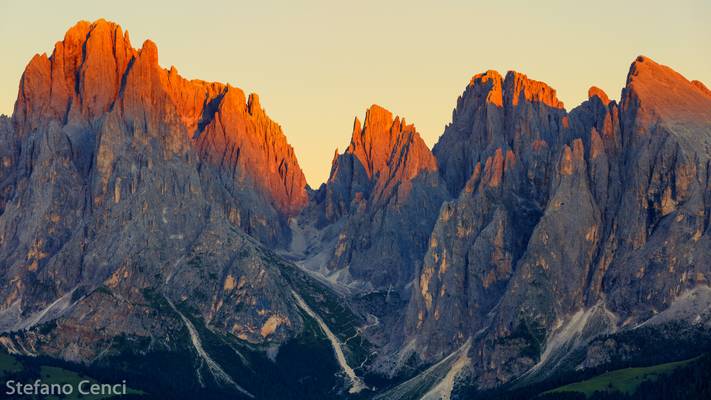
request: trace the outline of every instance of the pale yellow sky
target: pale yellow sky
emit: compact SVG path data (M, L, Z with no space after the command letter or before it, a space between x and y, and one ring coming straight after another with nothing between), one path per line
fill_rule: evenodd
M261 102L271 117L282 125L312 187L326 179L334 149L348 146L354 116L361 116L369 105L376 102L414 123L429 146L433 145L450 119L453 106L472 75L491 68L503 72L513 69L554 86L569 110L585 99L588 87L596 84L617 100L630 63L641 53L711 87L711 1L606 1L584 2L558 1L370 1L188 1L64 1L60 2L0 0L0 113L11 114L23 68L34 53L50 52L53 46L78 19L93 20L102 17L116 22L129 32L136 48L148 37L157 43L162 66L174 65L184 77L226 82L260 94Z

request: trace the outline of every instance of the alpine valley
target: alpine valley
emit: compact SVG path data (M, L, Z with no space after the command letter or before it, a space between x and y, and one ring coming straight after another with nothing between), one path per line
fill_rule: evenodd
M73 25L51 53L34 56L23 73L12 117L0 117L0 375L4 379L32 381L51 372L109 383L126 381L131 390L124 398L167 399L480 399L637 398L705 398L711 390L711 90L642 55L632 62L619 102L592 86L586 101L568 112L553 88L518 72L485 71L464 82L450 121L433 149L429 149L413 124L375 104L353 122L351 141L343 152L335 152L328 182L312 190L280 125L268 116L258 97L226 84L184 79L175 68L160 67L157 46L148 39L137 49L116 23L100 20ZM619 388L609 374L643 370L635 385Z

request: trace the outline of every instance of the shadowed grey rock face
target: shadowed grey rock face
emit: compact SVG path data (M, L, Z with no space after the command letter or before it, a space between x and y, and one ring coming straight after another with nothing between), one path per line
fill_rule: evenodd
M406 330L417 343L417 347L426 360L444 356L463 343L471 336L491 326L502 301L518 301L504 297L526 251L536 227L541 219L554 184L550 178L555 172L567 118L560 102L555 97L555 91L543 83L531 80L524 75L511 72L504 78L493 70L474 77L457 104L452 121L435 147L434 151L448 187L458 199L444 205L437 220L409 308ZM547 288L530 288L544 293Z
M621 197L617 218L619 247L616 252L621 257L613 257L602 284L609 293L609 302L627 318L639 308L649 315L663 309L686 288L708 283L710 260L709 212L711 205L710 165L711 153L711 95L707 91L670 69L641 56L632 65L623 94L620 114L624 146L622 183L626 188Z
M482 164L499 149L504 151L510 148L527 167L530 159L538 160L537 154L548 151L541 146L558 145L563 125L568 123L563 118L566 114L562 103L557 99L555 90L540 82L528 79L525 75L510 71L504 79L495 71L488 71L473 77L462 96L458 99L452 120L435 146L433 152L437 158L440 170L452 194L456 196L460 192L472 175L478 163ZM541 182L532 181L539 186Z
M599 334L635 325L668 307L684 290L706 284L709 271L709 158L711 154L711 97L704 87L642 56L633 63L619 106L598 89L590 89L590 99L567 115L549 87L512 72L503 80L494 72L476 76L459 101L453 120L434 149L444 177L457 199L445 204L438 217L408 311L407 332L423 360L436 360L448 354L472 336L476 338L472 364L477 385L488 387L507 382L546 362L551 355L576 340L582 345L581 334L592 325Z
M0 115L0 207L0 213L3 212L7 203L12 197L14 193L16 163L17 161L18 144L14 132L11 119L3 115Z

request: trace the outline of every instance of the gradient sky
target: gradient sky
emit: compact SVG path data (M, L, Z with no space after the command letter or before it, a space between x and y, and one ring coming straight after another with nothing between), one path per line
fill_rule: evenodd
M353 118L362 115L370 104L377 103L415 123L428 145L433 146L451 117L452 108L472 75L490 69L520 71L557 89L568 110L585 99L590 85L596 85L618 100L631 61L641 53L673 68L690 79L697 79L711 86L711 1L606 1L584 2L558 1L503 2L451 1L227 1L221 2L199 1L21 1L0 0L0 113L11 114L19 81L25 65L35 53L49 52L70 26L80 19L92 21L101 17L117 22L130 33L133 46L138 48L147 37L157 42L161 66L175 65L183 77L225 82L260 95L262 106L285 130L312 187L327 179L334 148L344 149L349 142Z

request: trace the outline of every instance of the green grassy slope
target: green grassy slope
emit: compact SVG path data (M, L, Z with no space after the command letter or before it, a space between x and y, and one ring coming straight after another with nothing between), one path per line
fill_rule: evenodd
M16 361L15 358L7 354L0 352L0 377L2 377L9 373L13 373L18 372L22 370L21 364Z
M31 383L40 378L44 384L70 384L73 388L73 394L61 398L66 399L78 399L99 400L108 399L116 397L111 395L86 395L82 396L78 391L78 386L81 381L88 381L93 384L99 382L80 373L54 366L42 365L25 366L14 357L8 354L0 352L0 381L4 383L9 380L13 380L24 383ZM140 395L142 392L127 387L126 395ZM61 397L50 396L46 400L58 399ZM35 398L32 395L27 398Z
M598 391L606 391L610 392L615 391L627 394L633 394L642 382L658 379L661 376L667 374L680 367L686 365L695 359L687 360L656 365L648 367L632 368L627 368L608 372L597 376L587 380L566 385L543 393L543 394L569 392L578 392L589 396Z

